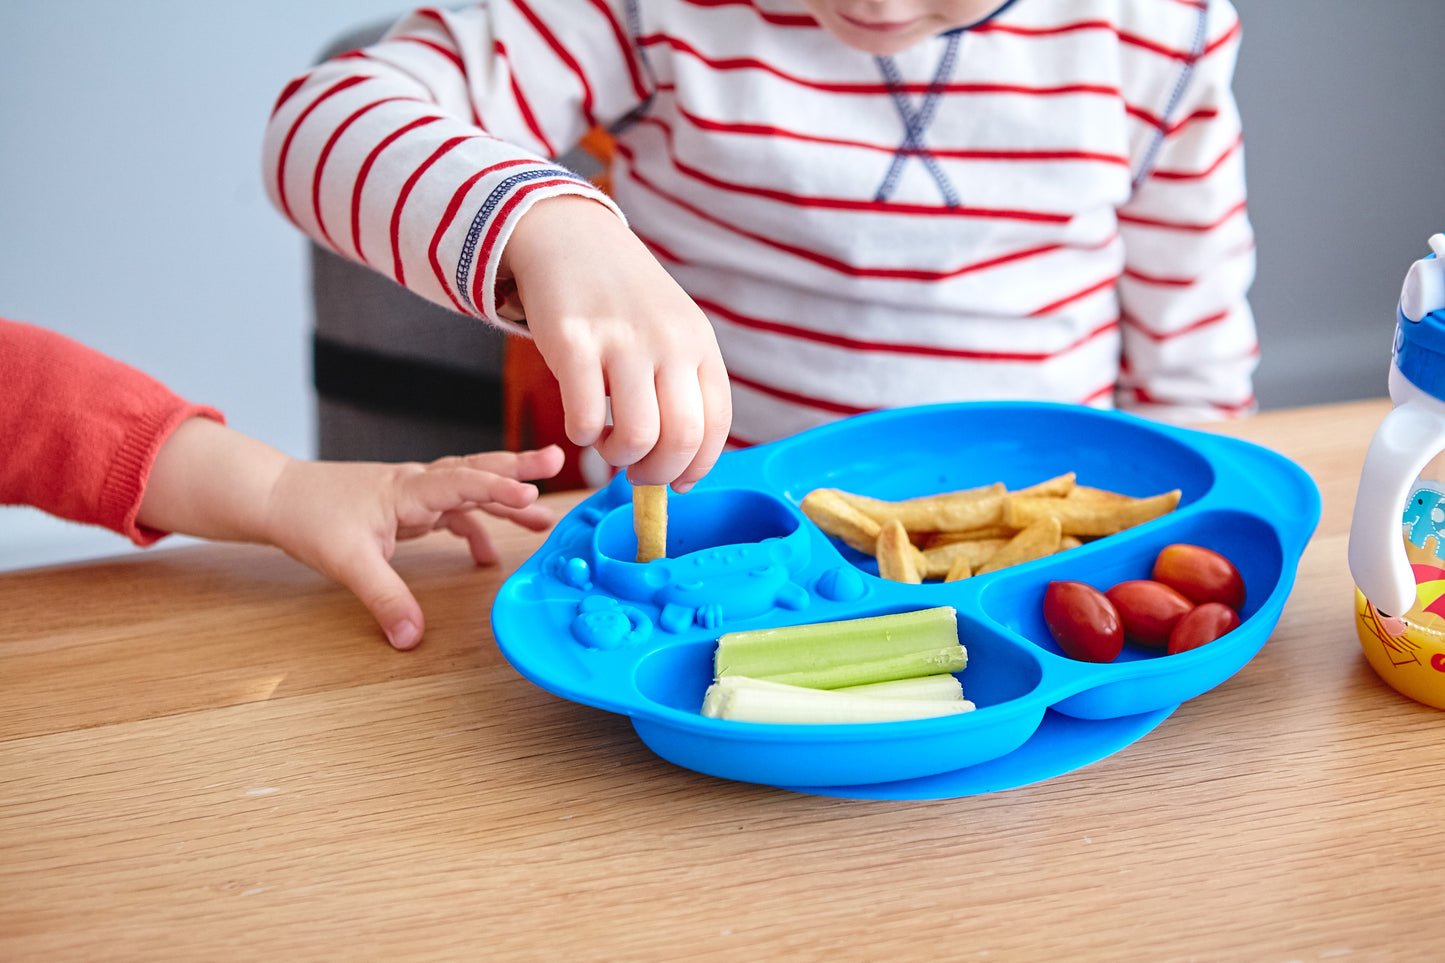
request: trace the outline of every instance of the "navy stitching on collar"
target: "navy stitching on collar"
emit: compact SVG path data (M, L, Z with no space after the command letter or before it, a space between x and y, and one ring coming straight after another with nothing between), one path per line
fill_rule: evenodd
M875 193L875 201L886 201L896 189L905 162L909 156L918 158L938 187L946 205L951 208L959 207L960 200L957 192L934 156L924 142L924 137L934 118L944 85L955 69L961 38L961 32L950 32L946 37L947 43L921 105L916 112L903 91L903 79L892 57L874 57L887 84L895 108L904 124L905 134L902 144L896 149L883 180Z
M1208 34L1208 7L1200 8L1189 56L1179 74L1169 100L1161 117L1161 125L1156 131L1139 169L1131 181L1131 189L1135 189L1151 173L1166 136L1169 120L1178 106L1195 71L1196 64L1206 45Z

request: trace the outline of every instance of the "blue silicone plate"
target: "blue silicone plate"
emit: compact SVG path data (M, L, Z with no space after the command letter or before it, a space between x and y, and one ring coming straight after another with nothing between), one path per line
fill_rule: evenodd
M505 657L533 683L571 700L629 716L644 744L668 761L706 774L827 794L875 798L933 798L1001 789L1050 777L1107 755L1152 729L1178 705L1225 681L1248 662L1269 638L1293 584L1296 564L1320 516L1318 490L1303 469L1276 453L1246 442L1152 422L1128 414L1038 402L978 402L897 409L853 417L769 444L727 454L692 492L669 498L668 558L638 565L629 485L621 475L563 517L542 547L504 584L492 612L494 634ZM699 713L717 637L727 631L862 617L939 605L954 606L970 662L959 678L976 711L942 718L852 725L773 725L712 719ZM951 583L901 584L880 579L874 561L825 536L797 507L812 488L831 487L891 500L1002 482L1012 490L1070 471L1084 484L1143 497L1178 488L1183 495L1174 513L1039 561ZM1051 579L1074 579L1105 589L1121 580L1147 577L1158 549L1175 541L1204 545L1232 559L1247 584L1241 627L1199 649L1168 656L1131 648L1105 666L1078 662L1061 655L1042 618L1042 597Z

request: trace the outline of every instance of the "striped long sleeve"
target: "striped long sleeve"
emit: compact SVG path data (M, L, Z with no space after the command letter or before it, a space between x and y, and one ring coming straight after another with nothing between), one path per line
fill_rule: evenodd
M529 203L562 191L604 198L552 161L595 125L613 131L612 203L713 322L732 381L735 444L767 441L843 415L884 407L974 398L1035 398L1127 408L1170 419L1225 417L1250 411L1257 344L1245 294L1253 271L1253 241L1245 208L1242 133L1229 88L1240 24L1226 0L1016 0L982 23L934 38L893 57L873 57L841 45L794 0L494 0L458 13L416 12L379 44L319 66L285 90L266 133L265 178L278 208L312 238L388 274L433 301L499 325L496 259Z

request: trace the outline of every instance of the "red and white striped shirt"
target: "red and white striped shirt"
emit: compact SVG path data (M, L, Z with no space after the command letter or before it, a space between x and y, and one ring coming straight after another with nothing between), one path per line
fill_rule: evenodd
M1123 408L1180 421L1249 413L1258 345L1246 294L1254 269L1254 239L1246 213L1242 134L1231 86L1240 22L1226 0L1015 0L986 21L881 59L843 46L792 0L495 0L457 13L426 9L406 17L381 43L318 66L284 90L265 136L265 181L278 208L313 239L384 272L430 300L507 327L496 313L496 263L513 226L533 202L560 193L598 194L584 180L551 162L597 124L616 133L612 194L629 223L713 321L732 381L735 443L765 442L843 415L884 407L974 398L1035 398Z

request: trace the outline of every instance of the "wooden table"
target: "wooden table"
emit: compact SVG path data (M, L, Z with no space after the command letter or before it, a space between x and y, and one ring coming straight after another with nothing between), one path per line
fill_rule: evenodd
M474 569L460 544L440 534L402 547L397 564L428 612L430 634L417 652L389 651L350 595L270 549L204 545L0 577L0 959L13 960L181 959L818 960L1439 960L1445 937L1445 715L1402 699L1371 674L1355 640L1344 546L1361 456L1386 404L1366 402L1271 413L1220 428L1288 453L1316 477L1323 494L1323 521L1299 568L1299 584L1272 639L1248 667L1112 757L1043 783L996 794L930 802L870 802L818 797L701 776L652 757L624 719L559 699L521 679L491 641L487 607L502 580L541 542L539 536L497 526L505 561L499 568Z

